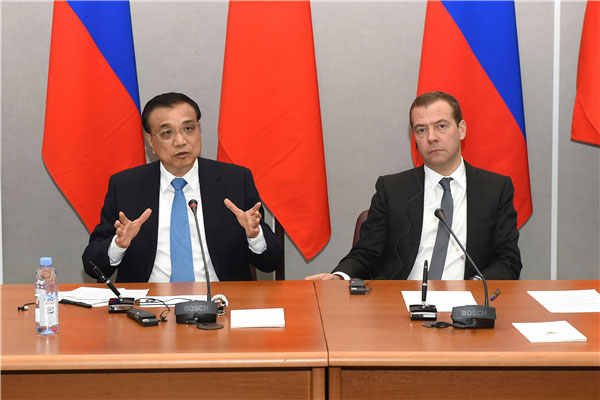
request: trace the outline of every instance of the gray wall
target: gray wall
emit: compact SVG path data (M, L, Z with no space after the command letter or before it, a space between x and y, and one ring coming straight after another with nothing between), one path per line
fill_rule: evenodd
M330 270L349 249L356 216L369 205L377 176L410 168L407 110L416 92L425 7L425 1L413 2L313 2L312 10L333 235L324 250L310 262L306 262L291 242L286 240L287 279L300 279L309 274ZM82 271L80 257L88 237L85 228L51 180L42 162L41 154L52 10L52 2L2 2L2 81L1 158L2 251L5 283L30 283L40 255L53 255L62 282L88 282ZM216 158L217 128L228 3L222 2L132 2L132 13L141 103L163 91L182 91L196 99L203 110L203 157ZM578 49L585 2L562 3L558 173L558 278L563 279L599 279L600 209L600 152L599 148L570 141L571 116L574 99ZM521 230L520 244L524 267L522 279L550 279L551 237L553 46L553 4L549 2L517 2L517 15L530 169L534 211L532 217Z

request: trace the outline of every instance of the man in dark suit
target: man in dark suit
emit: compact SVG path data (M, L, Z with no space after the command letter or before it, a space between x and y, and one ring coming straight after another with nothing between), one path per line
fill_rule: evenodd
M424 160L424 166L379 178L366 221L362 224L359 240L347 256L343 258L331 274L323 273L307 277L307 279L347 279L354 277L365 279L421 279L424 261L430 261L430 274L433 267L438 238L439 222L433 212L439 208L446 191L452 194L450 198L453 220L451 225L486 279L518 279L522 267L518 245L517 215L513 205L513 186L510 178L471 166L461 158L461 141L466 137L466 124L462 117L459 104L453 96L442 92L430 92L420 96L414 101L410 111L411 127L418 150ZM453 238L447 238L441 261L439 279L471 279L475 274L474 269L465 264L465 257Z
M198 105L187 96L177 93L167 93L155 97L146 104L141 116L146 139L159 161L126 170L112 176L101 213L101 223L94 229L82 257L85 271L89 276L96 277L89 264L92 260L108 277L118 268L116 282L205 281L205 262L211 280L251 280L249 263L265 272L274 271L282 255L280 243L269 227L261 220L262 210L259 196L250 171L242 167L201 158L200 113ZM202 246L196 231L193 215L186 205L192 198L198 201L198 215ZM185 205L180 220L173 220L176 208L175 199L182 194L181 203ZM185 226L183 238L174 233L181 226ZM182 187L177 187L174 181L183 181Z

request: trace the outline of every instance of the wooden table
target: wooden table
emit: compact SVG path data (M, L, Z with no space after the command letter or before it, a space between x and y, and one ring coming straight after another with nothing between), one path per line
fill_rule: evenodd
M230 301L229 309L284 307L286 328L229 329L229 314L218 319L224 326L222 330L202 331L191 325L176 324L173 307L167 322L155 327L143 327L123 314L108 314L106 307L89 309L68 305L59 305L60 331L58 335L46 337L35 334L34 306L27 311L17 311L17 306L34 300L34 285L0 285L2 304L1 399L162 399L220 398L267 399L325 399L325 369L327 365L327 350L322 329L313 283L308 281L273 282L220 282L212 285L212 292L225 294ZM149 295L206 294L205 285L198 283L175 283L171 284L121 284L116 286L129 289L150 288ZM60 291L72 290L80 285L60 284ZM162 309L151 309L158 315Z
M329 399L465 399L478 398L501 399L600 399L600 317L598 313L564 314L551 314L528 294L526 290L600 289L599 281L488 281L490 295L495 288L501 288L501 295L490 304L496 308L497 318L495 329L465 330L452 328L432 329L423 327L419 321L411 321L401 294L401 290L420 290L420 281L371 281L372 292L366 295L349 295L347 282L323 281L315 283L329 354ZM532 344L512 326L512 322L532 322L566 320L587 337L587 342ZM479 304L483 304L483 288L480 281L431 281L429 290L470 290ZM439 313L438 320L451 321L450 313Z

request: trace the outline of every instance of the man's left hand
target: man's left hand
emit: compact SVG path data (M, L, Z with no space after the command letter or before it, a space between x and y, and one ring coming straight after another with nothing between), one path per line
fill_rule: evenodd
M258 236L259 232L259 226L261 218L261 215L259 211L261 204L259 201L253 207L246 211L243 211L227 198L224 201L225 206L236 216L238 222L244 229L248 238L254 238Z

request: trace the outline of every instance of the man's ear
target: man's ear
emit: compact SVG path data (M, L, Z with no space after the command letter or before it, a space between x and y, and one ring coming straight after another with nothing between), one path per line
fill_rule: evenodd
M144 132L144 135L147 142L149 146L152 150L152 153L155 154L152 142L152 135L146 132Z
M467 129L466 122L463 120L461 120L458 126L459 130L459 134L460 140L463 140L466 136Z

